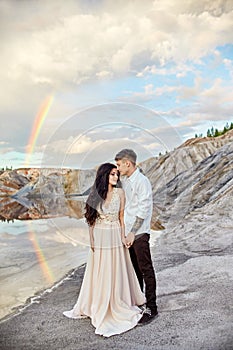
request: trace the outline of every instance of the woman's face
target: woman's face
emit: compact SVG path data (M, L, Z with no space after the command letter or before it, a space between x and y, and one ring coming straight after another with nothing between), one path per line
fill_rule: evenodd
M113 168L110 173L109 176L109 184L112 184L110 185L115 186L117 183L119 177L117 168Z

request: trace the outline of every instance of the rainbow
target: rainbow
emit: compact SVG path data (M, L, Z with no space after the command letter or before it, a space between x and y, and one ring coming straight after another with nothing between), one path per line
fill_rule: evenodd
M38 112L35 119L28 143L26 150L27 154L26 155L25 163L25 167L28 167L30 163L31 156L34 151L35 146L41 129L44 122L48 114L50 108L53 102L54 96L55 95L50 95L45 99Z
M32 229L31 226L30 222L29 225L29 232L28 230L29 240L31 241L36 254L39 265L42 271L44 276L49 283L49 284L53 284L55 280L53 274L48 265L44 255L41 249L35 233Z

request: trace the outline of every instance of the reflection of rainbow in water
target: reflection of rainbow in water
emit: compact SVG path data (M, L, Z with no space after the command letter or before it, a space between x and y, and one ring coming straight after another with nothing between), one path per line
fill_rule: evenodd
M25 161L25 166L29 166L31 156L34 150L40 131L48 113L53 101L54 97L53 95L49 95L44 101L36 116L30 136L27 148L27 155ZM41 249L35 233L32 228L29 221L29 238L32 242L38 261L40 267L46 279L50 283L54 283L54 277L47 263L44 255Z
M28 220L28 224L29 230L28 229L29 238L33 245L38 261L40 267L44 275L44 276L49 283L52 284L54 283L55 279L52 272L49 267L45 257L39 244L38 240L30 222Z
M36 117L33 125L32 132L31 132L27 148L27 153L25 161L25 166L29 166L31 156L34 150L40 131L48 113L53 101L54 97L55 96L51 95L46 98L41 106Z

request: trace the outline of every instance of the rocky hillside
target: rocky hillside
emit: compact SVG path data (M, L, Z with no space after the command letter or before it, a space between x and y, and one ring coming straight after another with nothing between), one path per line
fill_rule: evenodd
M16 219L20 220L41 219L66 216L79 219L83 217L85 202L82 200L73 200L66 198L63 196L58 196L44 197L43 199L37 198L29 198L23 197L15 199L10 196L6 197L7 196L0 198L0 220L5 221L10 221Z
M167 182L161 183L160 187L156 185L156 190L154 193L154 202L159 211L163 219L167 220L172 216L177 219L182 217L196 209L204 207L207 204L211 202L219 202L225 195L230 200L233 189L233 141L216 150L213 154L192 166L188 169L179 173ZM152 175L151 176L152 184L154 180ZM150 178L151 173L147 174Z
M144 172L150 179L152 183L154 192L158 189L164 186L178 175L183 172L191 169L198 163L212 155L223 146L231 144L233 141L233 130L231 130L222 136L216 137L193 138L188 140L180 146L173 151L170 152L165 155L159 157L151 158L140 164L140 166Z
M151 181L154 195L154 217L159 218L165 225L172 217L177 220L184 218L186 214L190 213L198 208L200 208L213 201L218 202L224 195L230 200L233 183L233 130L231 130L224 135L216 138L212 137L198 138L190 139L173 151L165 155L158 158L152 158L139 165Z
M81 194L89 188L93 182L95 174L95 170L82 170L60 169L45 168L41 169L30 168L28 169L18 169L11 171L5 171L0 174L0 197L5 196L12 196L16 198L28 197L32 198L36 198L67 195L72 194Z
M190 139L173 151L157 158L151 158L139 165L151 181L154 195L154 213L152 223L152 229L163 229L172 218L178 220L198 209L204 207L209 203L219 202L225 196L230 200L232 194L233 178L233 129L225 134L216 138L212 137L196 138ZM49 199L71 194L81 194L88 190L94 181L95 170L48 169L18 169L11 171L6 171L0 174L0 196L12 196L22 205L29 199L38 200L32 205L26 205L33 213L36 207L41 215L55 215L55 208L66 208L62 199ZM7 210L16 206L20 214L22 209L11 201L1 201L1 212L6 203ZM44 198L43 209L39 199ZM25 219L29 212L24 214Z

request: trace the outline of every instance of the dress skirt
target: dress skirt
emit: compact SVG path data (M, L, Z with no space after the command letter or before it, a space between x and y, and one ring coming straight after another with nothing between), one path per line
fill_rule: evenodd
M95 333L107 337L124 332L136 326L141 317L141 309L137 306L145 303L145 297L140 288L139 283L132 265L128 249L123 246L121 239L119 220L111 222L102 220L96 223L94 229L94 242L95 248L94 252L90 249L84 276L78 299L72 310L62 313L69 318L78 318L89 317L95 329Z

